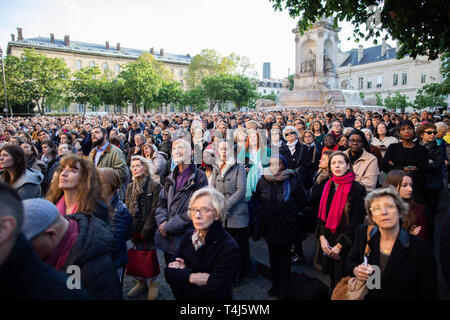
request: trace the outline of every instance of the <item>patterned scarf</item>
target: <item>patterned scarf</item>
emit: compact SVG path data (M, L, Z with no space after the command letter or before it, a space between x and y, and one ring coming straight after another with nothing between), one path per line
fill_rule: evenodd
M201 235L199 231L197 230L195 230L192 236L192 242L194 247L196 251L204 245L205 245L205 236Z
M143 177L145 178L135 181L132 182L131 185L132 190L130 199L127 199L127 203L126 203L129 209L132 216L135 217L135 216L139 210L139 198L142 194L144 191L143 189L147 180L147 177Z

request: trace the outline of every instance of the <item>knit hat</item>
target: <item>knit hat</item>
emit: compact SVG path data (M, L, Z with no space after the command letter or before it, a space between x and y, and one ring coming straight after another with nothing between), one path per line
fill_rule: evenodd
M39 198L35 198L33 199L29 199L22 201L24 212L24 220L22 230L22 232L25 236L30 241L44 231L51 225L55 222L60 215L58 210L55 205L51 202L47 200Z

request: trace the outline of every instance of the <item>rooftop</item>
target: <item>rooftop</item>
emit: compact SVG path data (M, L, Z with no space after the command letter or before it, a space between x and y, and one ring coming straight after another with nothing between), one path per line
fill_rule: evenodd
M381 54L382 45L380 45L368 48L363 48L363 58L358 63L358 49L353 49L350 51L344 52L350 55L339 67L344 67L350 64L353 66L383 61L392 59L396 59L396 49L391 47L386 43L386 53L383 57Z
M95 54L108 55L120 58L127 58L136 59L144 52L150 52L150 50L145 50L121 47L118 51L116 45L110 44L109 49L106 48L106 44L98 44L69 40L69 46L67 46L64 40L54 38L54 42L52 42L50 37L43 37L39 36L39 37L23 39L20 41L11 41L8 43L8 47L11 45L28 46L60 50L76 52L88 54ZM189 64L192 59L189 55L182 55L163 52L162 56L160 50L154 50L153 54L156 59L163 62L167 62Z

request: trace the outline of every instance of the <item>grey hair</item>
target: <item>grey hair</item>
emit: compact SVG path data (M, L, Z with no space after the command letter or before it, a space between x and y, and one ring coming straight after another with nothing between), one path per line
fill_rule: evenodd
M448 126L445 122L439 121L441 122L437 122L433 124L436 126L437 130L439 130L441 128L446 128L446 130L448 130Z
M211 197L213 205L216 211L215 219L218 217L221 222L224 222L227 216L227 212L225 199L223 195L214 188L212 187L204 187L194 192L190 199L188 209L188 215L192 220L190 209L195 201L199 198L203 196L207 196Z
M296 133L298 140L300 137L298 130L293 126L286 126L282 132L283 137L286 141L286 135L285 137L286 132L290 131L294 131Z
M371 143L374 137L373 134L370 129L366 128L364 128L360 130L365 134L366 132L369 133L370 139L371 140L367 142Z
M385 196L389 196L393 198L398 210L400 214L400 219L405 218L408 212L409 208L408 204L404 201L393 186L388 186L390 187L384 188L376 189L372 191L366 196L365 201L365 208L369 218L373 223L370 207L373 201L381 197Z

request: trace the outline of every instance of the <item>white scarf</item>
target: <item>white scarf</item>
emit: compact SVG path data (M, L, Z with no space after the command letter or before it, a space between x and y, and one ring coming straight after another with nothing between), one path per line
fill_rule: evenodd
M192 235L192 242L194 247L196 251L200 248L205 244L205 237L201 235L199 231L197 230L196 229Z
M298 140L296 140L292 143L286 143L287 147L288 146L291 153L292 156L295 152L295 145L297 144Z

